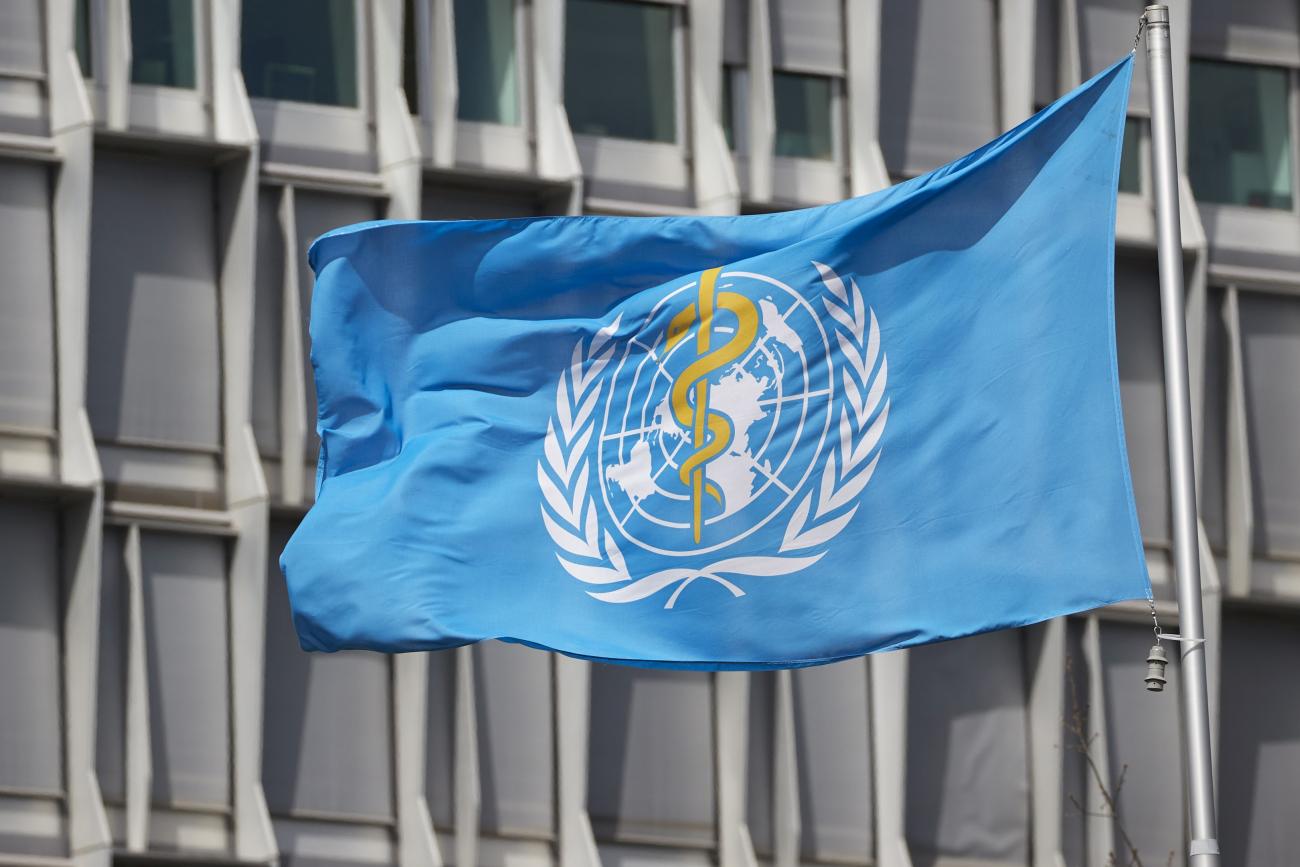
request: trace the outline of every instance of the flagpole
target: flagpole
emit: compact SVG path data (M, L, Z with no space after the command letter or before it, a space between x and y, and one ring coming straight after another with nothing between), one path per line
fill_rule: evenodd
M1193 453L1179 203L1168 7L1154 4L1145 9L1147 65L1151 107L1152 159L1162 317L1174 560L1179 608L1181 699L1190 826L1189 865L1193 867L1219 867L1219 852L1212 772L1211 745Z

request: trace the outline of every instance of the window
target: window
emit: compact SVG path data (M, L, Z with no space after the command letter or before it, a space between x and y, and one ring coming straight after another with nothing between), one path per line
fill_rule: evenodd
M1288 73L1285 69L1215 61L1193 60L1190 67L1189 148L1189 176L1197 199L1207 202L1289 210L1293 204Z
M572 131L581 134L670 143L677 140L675 93L674 30L673 10L666 6L620 0L572 0L567 5L565 89L565 104Z
M193 0L130 0L132 61L131 79L133 83L185 88L195 88L195 41Z
M775 156L796 157L828 160L834 158L832 110L833 104L832 80L827 76L799 74L786 72L774 72L773 79L776 128Z
M75 41L75 48L82 75L89 78L92 74L92 63L93 59L92 48L90 14L90 0L76 0L74 13Z
M517 59L515 40L515 0L456 0L454 12L459 97L458 116L462 120L515 125L520 122L520 114Z
M254 97L353 107L358 106L355 0L279 0L272 2L255 1L243 3L242 44L242 67L248 93Z
M1122 147L1118 188L1121 193L1142 194L1142 184L1141 144L1144 126L1143 121L1137 118L1129 117L1125 122Z
M405 0L403 15L403 86L409 112L413 115L419 115L420 71L420 62L419 47L421 42L416 33L418 22L415 7L415 0Z

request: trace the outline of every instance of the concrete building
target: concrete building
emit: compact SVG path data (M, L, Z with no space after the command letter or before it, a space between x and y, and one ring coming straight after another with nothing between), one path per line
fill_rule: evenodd
M1185 863L1177 689L1155 696L1141 689L1151 616L1141 603L1007 632L793 673L707 675L601 667L498 643L434 655L304 654L297 649L275 558L310 502L316 444L305 322L312 281L302 253L318 232L357 220L578 213L723 214L811 205L868 192L954 159L1014 124L1131 48L1141 0L30 0L0 1L0 864L279 863L296 865L599 864L1100 865L1130 837L1147 863ZM1300 847L1300 521L1300 9L1293 0L1173 0L1173 38L1207 611L1224 865L1293 865ZM1118 217L1117 321L1124 408L1136 494L1163 627L1174 632L1160 331L1147 151L1145 69L1135 75ZM1087 760L1119 801L1110 819ZM1073 750L1076 710L1090 753Z

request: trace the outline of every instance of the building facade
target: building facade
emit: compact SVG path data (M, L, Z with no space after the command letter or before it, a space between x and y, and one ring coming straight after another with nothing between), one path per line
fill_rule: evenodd
M279 863L289 865L594 864L1099 865L1132 842L1147 863L1184 864L1185 835L1176 675L1161 696L1142 690L1151 619L1145 603L793 673L681 673L600 666L497 643L432 655L304 654L296 646L276 557L311 501L316 442L306 320L313 279L302 254L314 236L337 225L376 218L473 218L575 213L726 214L809 206L869 192L962 156L1130 50L1142 3L1119 0L2 0L0 25L0 864ZM1300 578L1300 17L1295 0L1172 0L1175 84L1209 656L1224 865L1294 864L1300 841ZM1143 61L1139 52L1120 184L1115 275L1119 362L1130 459L1157 605L1164 629L1174 631L1162 367Z

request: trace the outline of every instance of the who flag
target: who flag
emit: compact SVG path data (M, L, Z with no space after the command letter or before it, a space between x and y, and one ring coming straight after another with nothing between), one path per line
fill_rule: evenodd
M810 210L739 217L574 217L438 222L378 222L338 229L316 240L308 256L317 276L310 321L321 439L315 500L281 557L298 633L304 649L429 650L497 638L592 659L700 669L794 667L1031 623L1150 593L1125 451L1116 366L1113 273L1117 179L1132 60L1130 56L991 143L945 167L872 195Z

